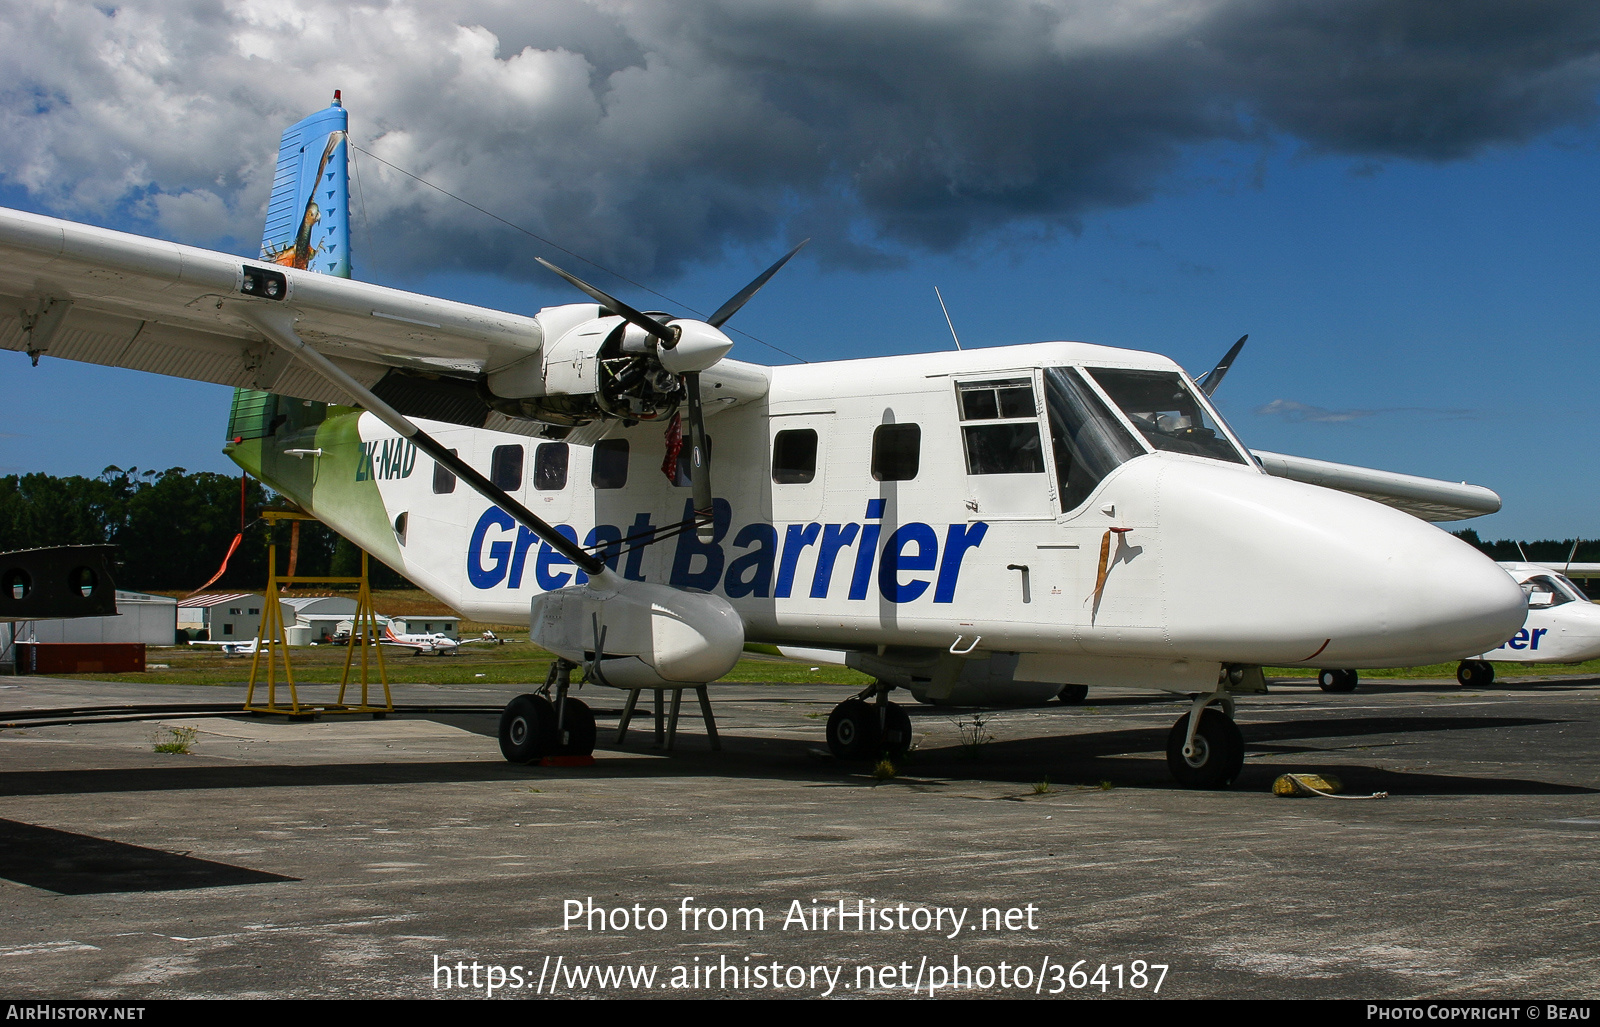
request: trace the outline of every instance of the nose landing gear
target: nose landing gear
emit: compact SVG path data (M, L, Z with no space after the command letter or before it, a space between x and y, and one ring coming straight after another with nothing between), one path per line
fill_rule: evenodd
M1318 682L1323 691L1333 693L1346 693L1355 691L1358 684L1358 672L1353 669L1324 669L1319 671Z
M869 759L884 754L895 756L902 754L910 748L912 737L910 718L902 707L889 701L888 693L894 686L876 682L868 689L836 706L829 716L826 732L828 748L836 758L851 760ZM868 703L868 697L876 697L876 702Z
M1190 712L1176 722L1169 733L1167 744L1168 767L1180 785L1198 789L1221 789L1231 785L1242 768L1244 759L1244 740L1232 717L1233 701L1226 693L1213 693L1196 697Z

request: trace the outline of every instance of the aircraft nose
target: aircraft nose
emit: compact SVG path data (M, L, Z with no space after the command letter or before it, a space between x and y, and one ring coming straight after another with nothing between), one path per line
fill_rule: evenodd
M1519 586L1486 556L1441 529L1387 506L1339 492L1278 478L1174 462L1164 473L1160 490L1162 510L1184 512L1163 528L1170 622L1202 625L1192 641L1207 633L1233 639L1239 655L1216 657L1239 662L1320 667L1371 667L1417 665L1463 658L1490 650L1515 633L1527 616L1526 600Z

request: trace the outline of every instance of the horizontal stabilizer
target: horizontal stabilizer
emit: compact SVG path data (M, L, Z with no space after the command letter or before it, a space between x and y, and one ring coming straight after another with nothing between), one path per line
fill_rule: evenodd
M1341 491L1382 503L1431 522L1459 520L1495 513L1502 507L1497 493L1485 487L1307 458L1252 450L1268 474Z

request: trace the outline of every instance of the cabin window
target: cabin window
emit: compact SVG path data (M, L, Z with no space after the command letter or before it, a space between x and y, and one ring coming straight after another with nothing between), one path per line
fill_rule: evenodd
M1047 368L1044 373L1046 406L1063 512L1073 510L1085 501L1107 474L1122 463L1145 452L1076 370L1069 368Z
M773 440L772 479L777 484L795 484L811 482L815 476L818 441L817 431L807 428L779 431Z
M608 439L597 442L594 446L591 479L592 486L596 489L620 489L626 485L628 468L629 444L628 439Z
M673 482L676 487L687 487L692 484L691 471L692 449L688 434L684 433L681 448L679 452ZM704 439L706 451L706 458L709 462L712 450L712 438L707 434Z
M457 476L441 464L435 462L433 476L432 490L434 494L450 494L455 491ZM454 456L458 451L452 448L449 452Z
M1204 406L1176 372L1151 370L1094 368L1088 371L1155 449L1242 464L1248 462L1211 418Z
M537 491L558 491L564 489L567 481L569 454L569 446L565 443L542 443L536 447L534 466L534 486Z
M522 481L524 454L524 448L521 444L496 446L492 451L491 466L491 481L497 487L508 492L520 489Z
M994 474L1044 473L1045 465L1032 382L1027 379L1008 379L1000 381L961 383L957 385L962 422L962 428L968 474Z
M880 425L874 430L871 465L873 479L880 481L914 480L918 472L920 457L920 425L913 423Z

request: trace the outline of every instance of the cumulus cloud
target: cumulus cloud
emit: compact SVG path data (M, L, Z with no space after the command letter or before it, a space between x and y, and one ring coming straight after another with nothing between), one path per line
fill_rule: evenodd
M1477 418L1477 412L1466 409L1450 409L1407 407L1368 409L1334 410L1290 400L1276 399L1255 409L1254 413L1263 416L1277 416L1290 423L1342 423L1375 416L1395 414L1416 414L1430 420L1471 420Z
M736 246L814 234L814 256L865 264L915 250L945 250L1013 232L1072 230L1088 212L1140 202L1158 188L1186 148L1211 141L1279 141L1359 159L1449 160L1592 118L1600 72L1600 8L1587 0L1097 0L592 0L326 3L321 0L137 0L105 7L48 0L0 0L9 31L0 43L0 176L55 211L107 220L132 218L193 241L251 237L264 208L278 132L343 88L356 144L509 219L630 273L663 275ZM447 265L527 277L537 245L358 155L367 213L387 252L422 266Z

